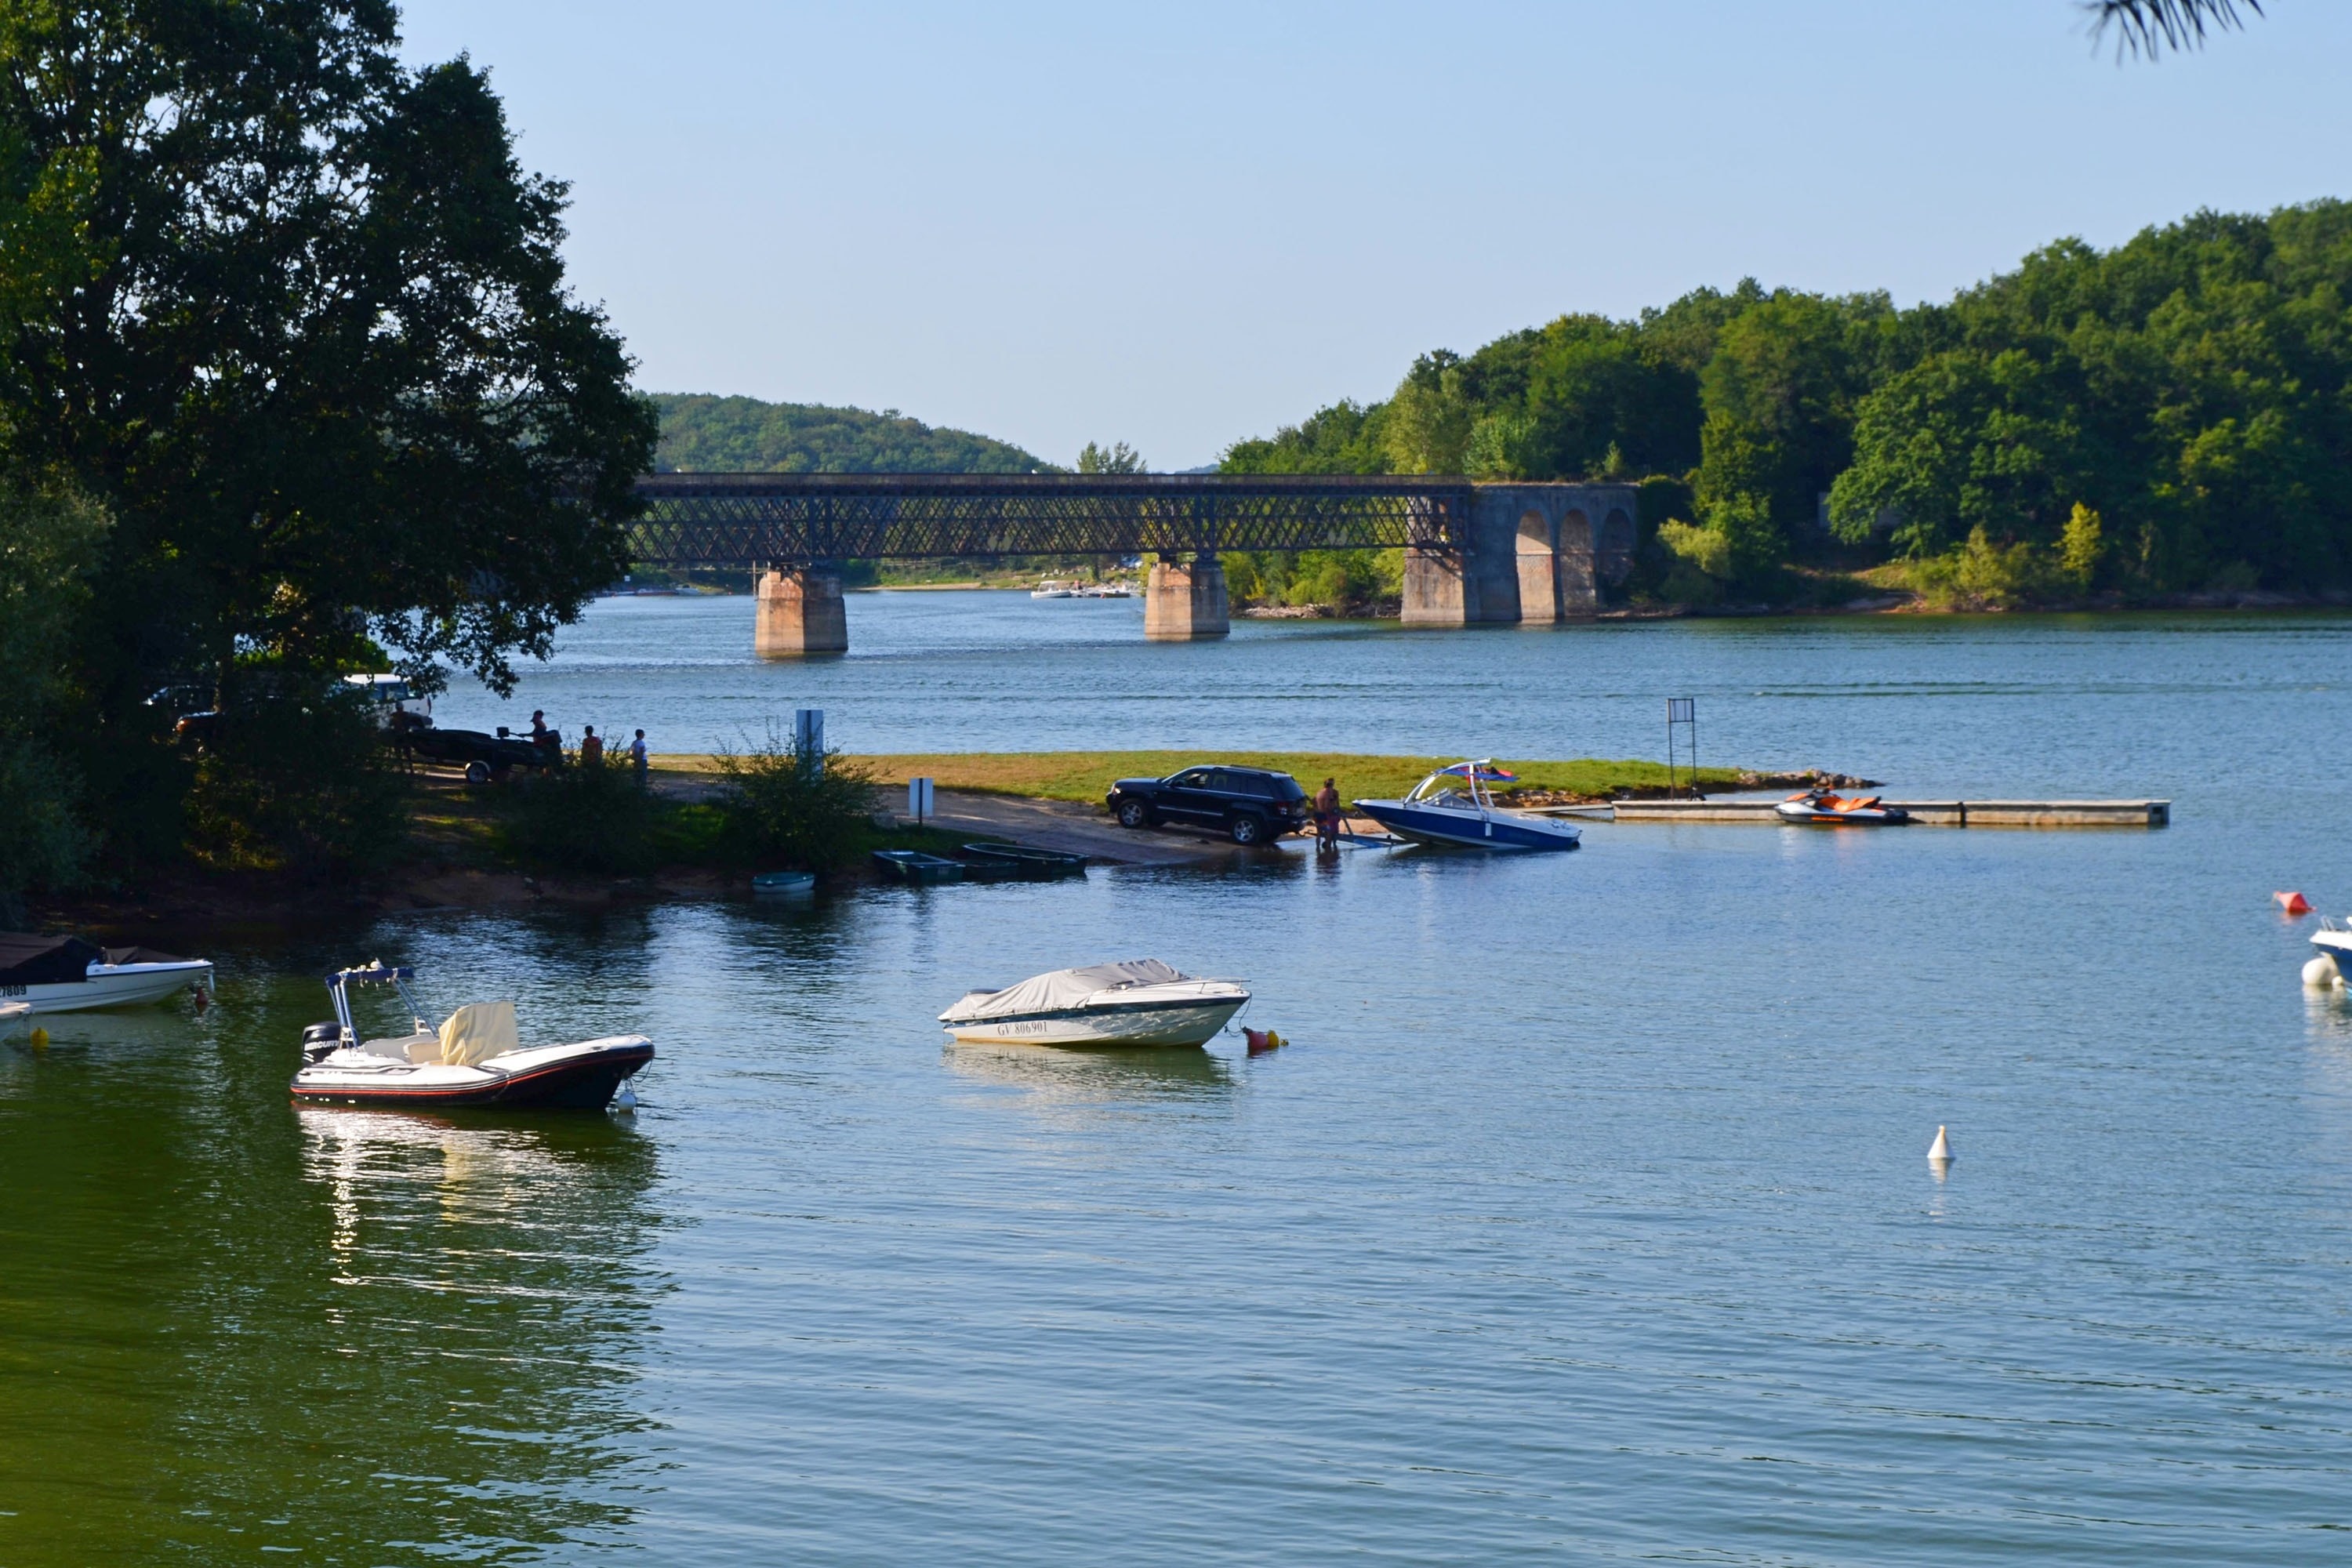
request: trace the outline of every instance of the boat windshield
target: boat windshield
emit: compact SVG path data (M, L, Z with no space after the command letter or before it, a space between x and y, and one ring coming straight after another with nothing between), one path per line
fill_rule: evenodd
M1489 781L1508 781L1516 776L1496 767L1490 758L1458 763L1430 773L1406 795L1405 802L1430 805L1454 804L1483 808L1493 805L1490 793L1486 786Z

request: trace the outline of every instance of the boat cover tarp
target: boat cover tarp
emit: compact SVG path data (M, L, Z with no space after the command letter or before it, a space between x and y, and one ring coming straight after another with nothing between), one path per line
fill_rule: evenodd
M0 984L24 985L85 982L89 963L104 962L101 950L80 938L67 936L0 933Z
M110 965L187 963L191 961L184 957L141 946L127 946L103 949L103 962Z
M520 1048L514 1006L510 1000L460 1005L440 1027L441 1061L447 1065L476 1066L491 1057Z
M971 993L941 1016L943 1021L963 1021L1055 1011L1078 1006L1096 993L1124 985L1165 984L1192 979L1158 960L1146 959L1049 972L998 991Z

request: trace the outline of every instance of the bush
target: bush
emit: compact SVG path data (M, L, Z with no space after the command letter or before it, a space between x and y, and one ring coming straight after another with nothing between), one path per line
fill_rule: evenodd
M367 697L341 689L331 675L272 667L245 667L232 671L223 687L220 716L197 763L187 808L188 847L200 861L223 869L287 869L315 874L363 872L381 868L396 856L407 837L404 793Z
M745 753L723 752L716 760L729 789L723 805L728 844L755 869L790 868L825 871L845 864L856 856L868 832L879 789L872 773L832 751L804 759L790 738L772 721L765 742Z
M625 757L609 757L596 763L577 763L517 780L498 792L500 847L518 860L541 867L612 875L639 875L652 870L664 858L664 829L668 826L663 803L638 784Z

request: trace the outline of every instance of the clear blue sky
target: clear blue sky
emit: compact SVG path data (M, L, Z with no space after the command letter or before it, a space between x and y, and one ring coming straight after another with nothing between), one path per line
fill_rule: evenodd
M416 0L404 12L413 58L471 54L504 95L526 166L572 182L571 268L579 292L604 304L637 357L644 387L884 407L1003 437L1064 463L1086 439L1132 441L1160 468L1187 468L1342 396L1384 396L1417 352L1478 343L1570 310L1628 315L1703 283L1890 289L1900 302L1943 297L2061 235L2107 245L2204 205L2242 211L2346 194L2352 3L2272 0L2270 18L2154 66L2094 54L2072 0L1618 0L1610 4L782 5L742 0Z

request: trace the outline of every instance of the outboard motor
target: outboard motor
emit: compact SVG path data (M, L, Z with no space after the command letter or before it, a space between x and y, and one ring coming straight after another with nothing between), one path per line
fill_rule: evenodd
M302 1055L306 1065L314 1064L333 1052L341 1044L341 1026L333 1020L307 1026L302 1034Z

